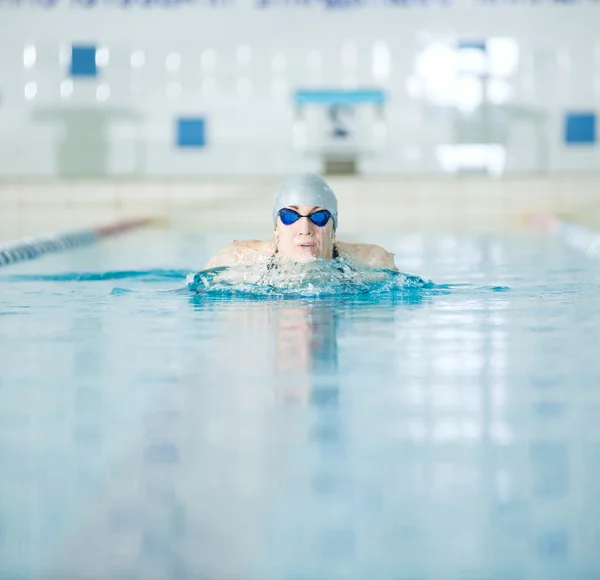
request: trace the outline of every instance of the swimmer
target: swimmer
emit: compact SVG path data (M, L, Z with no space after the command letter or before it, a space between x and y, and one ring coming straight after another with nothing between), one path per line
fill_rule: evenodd
M380 246L371 244L348 243L336 241L336 232L338 224L338 209L336 196L325 180L315 174L305 173L288 178L277 190L274 197L273 210L274 235L272 239L263 241L257 240L235 241L223 249L206 264L205 269L242 265L247 266L264 263L271 267L275 261L286 260L295 263L304 263L319 259L327 260L342 259L350 264L397 271L393 255Z

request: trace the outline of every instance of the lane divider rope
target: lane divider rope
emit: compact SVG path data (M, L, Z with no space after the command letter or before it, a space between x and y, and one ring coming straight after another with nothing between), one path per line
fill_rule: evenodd
M92 244L104 238L123 233L130 230L149 225L154 222L154 218L139 218L119 221L100 226L41 236L31 237L0 244L0 267L27 260L31 260L46 254L64 251Z

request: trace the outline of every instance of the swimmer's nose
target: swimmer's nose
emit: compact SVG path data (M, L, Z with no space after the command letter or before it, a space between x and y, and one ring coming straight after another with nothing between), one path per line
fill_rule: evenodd
M310 225L310 220L306 217L302 217L299 221L299 227L298 232L299 234L308 235L312 235L313 231Z

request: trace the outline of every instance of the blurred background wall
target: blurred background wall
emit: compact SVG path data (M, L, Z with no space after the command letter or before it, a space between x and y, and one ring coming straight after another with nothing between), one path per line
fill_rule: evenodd
M369 175L443 174L470 173L493 175L598 171L600 167L596 120L600 99L600 2L596 0L561 1L407 0L0 0L0 179L88 177L176 178L282 175L301 170Z

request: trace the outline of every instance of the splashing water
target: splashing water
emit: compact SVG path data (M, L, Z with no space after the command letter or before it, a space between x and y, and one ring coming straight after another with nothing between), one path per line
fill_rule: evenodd
M365 266L351 266L344 262L316 260L305 264L294 264L287 268L269 268L250 266L220 267L189 274L186 280L188 290L203 295L239 295L262 297L311 297L341 295L403 293L435 288L436 285L417 276L386 269L377 269Z

